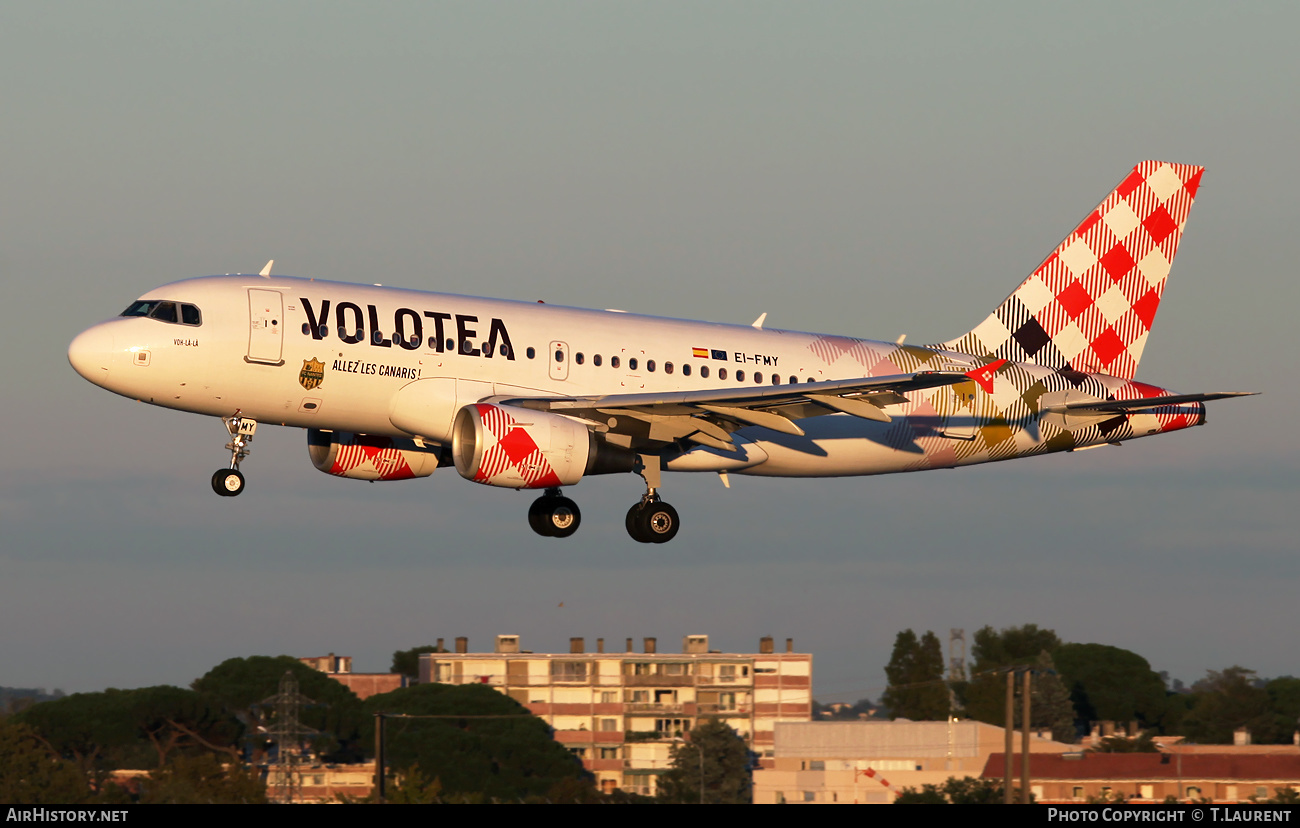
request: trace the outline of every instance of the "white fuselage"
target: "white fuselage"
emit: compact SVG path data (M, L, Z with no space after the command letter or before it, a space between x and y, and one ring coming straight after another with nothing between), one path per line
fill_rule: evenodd
M322 281L279 277L221 276L179 281L151 291L141 298L193 304L201 313L201 325L185 325L138 317L115 318L90 329L74 342L69 357L86 378L119 394L156 405L215 416L244 415L261 423L409 438L415 429L395 427L410 399L428 409L430 398L438 400L432 424L418 436L437 442L450 440L451 418L458 407L487 398L582 396L755 387L898 374L921 362L926 369L965 372L980 364L974 357L955 352L804 333ZM910 402L889 409L912 430L900 434L899 425L843 415L818 416L798 421L804 436L781 434L755 425L737 432L740 456L698 447L665 466L670 470L726 470L773 476L833 476L873 474L984 462L1048 450L1049 432L1028 407L1018 415L998 397L1019 398L1018 386L1051 378L1054 372L1036 365L1015 365L1015 385L989 395L972 382L910 394ZM969 450L979 431L992 427L1008 432L1011 451ZM1125 438L1159 431L1151 414L1131 415ZM1114 436L1102 435L1064 448L1107 442ZM1118 387L1126 381L1093 375L1101 385Z

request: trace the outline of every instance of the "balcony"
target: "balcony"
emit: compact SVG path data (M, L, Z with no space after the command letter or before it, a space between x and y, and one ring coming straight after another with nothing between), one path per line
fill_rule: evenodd
M623 675L624 686L643 687L680 687L693 686L696 677L688 675L666 675L657 674L653 675Z
M686 705L681 703L659 703L640 702L625 704L625 713L631 715L682 714L686 712Z

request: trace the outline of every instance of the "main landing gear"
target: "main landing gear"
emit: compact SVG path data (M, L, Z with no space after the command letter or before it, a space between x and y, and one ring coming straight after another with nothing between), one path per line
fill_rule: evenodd
M567 537L576 532L581 522L581 513L576 503L569 498L561 496L559 488L550 488L529 507L528 518L530 526L536 533L545 537Z
M640 457L635 468L646 482L647 490L639 502L633 505L626 514L625 524L628 534L635 540L642 543L666 543L675 537L680 527L680 519L676 510L669 504L660 500L658 493L660 478L660 459L656 456L646 455ZM546 489L544 495L532 503L528 512L529 526L539 535L546 537L568 537L575 533L581 524L581 513L575 501L561 495L559 487ZM214 476L214 488L218 480Z
M247 446L251 441L258 425L255 420L241 416L237 410L234 416L221 418L231 436L231 441L224 447L231 452L230 468L219 469L213 474L211 482L214 491L221 496L236 496L242 493L245 487L245 479L238 467L241 461L249 455L250 451Z
M675 537L680 527L680 519L675 509L667 503L660 500L659 494L661 465L659 456L640 455L635 469L646 482L647 490L641 501L630 508L626 516L625 525L629 535L635 540L642 543L666 543Z

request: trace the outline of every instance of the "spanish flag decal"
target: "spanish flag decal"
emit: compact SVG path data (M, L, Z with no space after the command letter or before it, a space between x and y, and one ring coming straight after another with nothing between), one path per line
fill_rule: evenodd
M693 348L693 358L701 358L708 359L710 356L710 351L706 348Z

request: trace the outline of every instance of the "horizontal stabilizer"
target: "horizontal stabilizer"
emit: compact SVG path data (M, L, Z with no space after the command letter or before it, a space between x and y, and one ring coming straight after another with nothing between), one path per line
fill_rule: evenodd
M1129 400L1119 400L1107 401L1103 400L1074 402L1048 406L1045 411L1065 413L1106 412L1119 413L1140 411L1170 406L1228 398L1256 395L1260 392L1211 392L1205 393L1152 397Z

